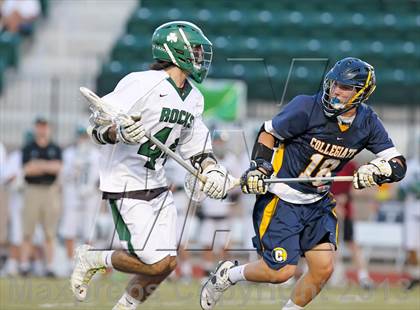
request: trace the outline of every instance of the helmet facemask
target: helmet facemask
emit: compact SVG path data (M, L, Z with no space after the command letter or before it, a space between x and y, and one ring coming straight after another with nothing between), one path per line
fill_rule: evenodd
M322 99L324 106L324 111L328 117L335 117L340 115L348 111L357 106L361 103L359 94L360 88L355 86L342 84L340 86L336 85L339 84L336 80L326 79L324 81L323 90L324 90ZM345 102L342 102L338 97L332 97L331 93L332 87L337 87L344 88L347 90L351 91L351 90L355 91L353 96Z
M200 45L192 45L190 52L190 57L189 59L192 65L192 72L190 72L193 79L197 82L201 83L206 77L208 73L212 59L213 52L212 51L212 46L210 45L198 44Z

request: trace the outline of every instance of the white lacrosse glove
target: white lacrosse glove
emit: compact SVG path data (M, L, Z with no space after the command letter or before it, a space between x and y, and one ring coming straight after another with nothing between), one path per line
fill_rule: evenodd
M211 164L204 169L202 173L207 179L205 183L200 182L201 184L201 191L207 196L214 199L221 199L225 197L227 193L229 178L228 180L227 172L225 168L217 164Z
M117 140L126 144L132 145L139 144L141 139L144 137L146 132L141 122L141 115L131 115L130 117L126 117L118 119L117 126Z
M251 161L249 169L245 171L245 172L241 177L240 184L241 182L241 189L243 193L250 194L255 194L260 195L265 194L268 190L268 184L264 183L264 179L270 178L274 171L272 165L268 162L263 159L257 159L252 161Z
M360 167L356 172L353 177L353 185L355 189L361 189L377 185L382 184L381 180L385 179L391 176L392 172L392 169L389 163L385 160L381 158L376 158L367 164Z

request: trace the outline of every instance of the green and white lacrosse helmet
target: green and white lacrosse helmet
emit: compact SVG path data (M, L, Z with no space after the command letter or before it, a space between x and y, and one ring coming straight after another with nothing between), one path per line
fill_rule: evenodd
M156 29L152 37L152 52L154 59L172 63L189 74L196 82L201 83L207 75L212 59L212 44L204 34L201 29L192 23L184 21L174 21L163 24Z

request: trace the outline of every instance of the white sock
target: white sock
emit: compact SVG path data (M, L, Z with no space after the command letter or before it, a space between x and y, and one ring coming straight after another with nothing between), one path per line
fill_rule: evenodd
M369 279L369 275L367 271L368 270L363 269L361 270L359 270L358 273L358 280L361 281L363 279Z
M210 272L212 271L214 267L214 263L210 261L209 263L209 261L205 261L203 265L203 268L205 272Z
M53 262L49 262L51 263L47 263L46 266L46 270L52 272L54 270L54 266Z
M104 251L100 254L102 254L102 262L105 267L109 268L113 268L111 257L114 251L115 250L110 250L112 251Z
M180 267L181 275L181 276L190 277L192 276L192 266L190 262L188 261L186 261L182 263Z
M246 279L244 275L244 270L246 265L241 265L239 266L233 267L228 270L228 277L230 281L233 284L237 283L239 281L246 281Z
M289 299L285 306L281 309L284 310L300 310L305 308L300 306L299 306L294 303L291 299Z
M125 292L118 302L118 304L122 305L128 309L133 310L135 310L140 303L139 301L130 295L126 292Z
M21 270L24 271L29 271L30 267L30 266L29 262L21 262L20 267Z
M417 266L412 265L408 266L407 270L410 276L415 279L420 279L420 266Z
M18 263L16 259L10 258L6 261L6 263L8 267L9 268L13 269L17 269L18 267Z

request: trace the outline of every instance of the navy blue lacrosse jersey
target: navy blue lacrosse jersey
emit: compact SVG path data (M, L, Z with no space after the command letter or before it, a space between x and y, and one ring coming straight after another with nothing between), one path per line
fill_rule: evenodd
M270 121L265 124L266 131L270 132L283 142L273 158L273 166L278 178L293 177L312 177L333 176L350 160L358 153L365 148L375 154L394 147L393 143L376 113L368 106L363 104L358 107L356 116L350 127L346 128L338 124L337 120L327 118L322 110L321 94L311 96L305 95L297 96L286 105L283 110ZM287 185L303 193L323 193L329 190L329 186L315 183L291 183Z

